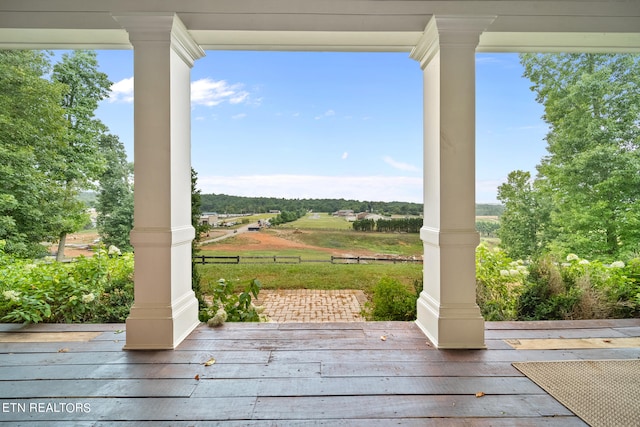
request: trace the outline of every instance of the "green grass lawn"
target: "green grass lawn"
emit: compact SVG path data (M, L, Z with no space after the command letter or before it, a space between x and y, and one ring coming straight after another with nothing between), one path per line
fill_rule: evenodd
M423 250L421 241L418 234L403 234L370 232L311 230L306 228L300 233L285 233L287 237L320 249L310 249L246 250L242 240L232 237L222 242L227 249L211 251L201 250L199 255L236 256L290 256L299 257L303 260L323 260L327 262L305 262L298 264L269 263L259 264L242 263L238 264L217 264L197 265L203 279L204 289L210 283L214 283L221 278L230 281L245 283L254 278L261 281L265 289L360 289L367 292L384 276L394 277L409 286L422 278L422 263L394 264L330 264L331 255L320 248L340 249L342 253L369 251L373 254L383 254L407 257L421 255ZM237 249L232 247L237 243Z
M316 231L309 233L302 232L296 235L296 239L304 243L315 246L340 249L347 251L352 250L366 250L375 253L402 256L420 256L423 252L423 245L418 233L390 233L368 232L360 232L352 231L348 232L328 231Z
M236 229L248 224L258 222L258 220L264 220L272 218L276 215L275 214L265 213L255 214L246 216L236 217L231 217L221 218L221 221L230 223L235 222L236 224L228 227L224 226L225 228L230 229Z
M352 223L341 217L334 216L329 213L309 213L295 221L281 225L277 228L297 229L295 228L306 229L320 229L343 230L352 230Z
M303 263L301 264L231 264L201 265L197 266L202 276L203 288L206 292L208 284L214 283L222 278L228 281L245 283L254 278L258 279L263 285L263 289L358 289L369 293L373 286L384 276L392 277L409 286L422 278L422 264L371 264L361 265L353 264Z

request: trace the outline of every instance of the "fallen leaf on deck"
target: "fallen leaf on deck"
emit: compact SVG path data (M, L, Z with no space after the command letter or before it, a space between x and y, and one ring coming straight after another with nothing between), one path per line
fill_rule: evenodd
M607 343L611 343L613 341L610 339L604 339L603 342Z
M115 330L114 332L115 334L119 334L125 332L124 330Z
M213 357L208 360L208 361L204 363L204 366L210 366L214 364L215 364L216 360Z
M199 381L200 379L200 378L199 374L196 374L194 378L194 379Z
M69 349L67 348L62 348L58 350L58 353L64 353L69 352Z
M384 335L379 338L383 341L386 341L387 340L387 336Z
M483 392L477 392L475 395L477 398L485 396L485 393Z

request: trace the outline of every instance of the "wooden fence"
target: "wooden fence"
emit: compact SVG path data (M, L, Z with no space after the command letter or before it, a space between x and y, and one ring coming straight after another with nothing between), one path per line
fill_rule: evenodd
M192 258L196 264L287 264L318 263L345 264L357 264L390 263L394 264L403 263L422 263L422 259L413 257L399 258L401 257L345 257L331 256L330 259L304 259L299 256L236 256L223 256L197 255Z

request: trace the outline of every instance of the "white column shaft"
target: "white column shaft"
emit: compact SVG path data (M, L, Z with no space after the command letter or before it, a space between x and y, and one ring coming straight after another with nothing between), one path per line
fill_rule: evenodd
M128 319L126 349L174 349L198 324L198 304L191 286L191 242L195 235L191 222L190 101L190 70L194 60L201 56L202 52L193 42L177 17L173 15L148 16L130 15L115 18L127 29L134 48L134 227L131 233L131 242L135 249L135 301Z
M418 301L418 324L438 348L484 348L484 321L476 304L475 279L475 249L480 240L475 228L475 50L480 33L490 19L471 19L456 17L433 17L427 27L423 38L412 54L413 58L420 61L424 71L424 223L421 231L421 238L424 244L424 289Z

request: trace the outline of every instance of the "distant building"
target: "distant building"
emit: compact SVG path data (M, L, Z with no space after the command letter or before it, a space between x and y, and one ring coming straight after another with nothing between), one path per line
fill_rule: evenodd
M201 225L208 225L212 227L214 227L218 226L219 221L219 217L217 213L206 213L201 215L200 216L199 221Z
M385 218L384 216L377 214L370 213L366 212L360 212L355 216L355 220L370 220L377 221Z
M349 217L354 216L354 211L352 210L339 210L333 213L334 216L345 217Z

